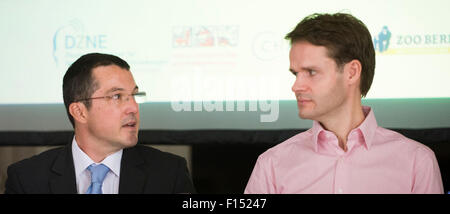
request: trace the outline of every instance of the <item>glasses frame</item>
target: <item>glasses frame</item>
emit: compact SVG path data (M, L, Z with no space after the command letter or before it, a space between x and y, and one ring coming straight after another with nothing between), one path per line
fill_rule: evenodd
M95 97L80 99L73 101L76 102L85 101L89 100L98 99L105 99L105 98L113 100L118 100L121 98L114 98L119 94L116 94L108 96ZM129 97L130 95L134 97L135 96L146 96L146 92L140 91L142 92L131 93L133 94L127 94Z

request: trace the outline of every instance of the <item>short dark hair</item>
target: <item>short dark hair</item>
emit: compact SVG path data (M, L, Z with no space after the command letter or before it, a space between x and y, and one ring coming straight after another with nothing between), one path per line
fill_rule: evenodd
M370 33L364 23L352 15L344 13L326 14L320 14L316 13L306 17L296 26L294 30L286 35L285 39L291 40L291 44L300 41L305 41L318 46L323 46L327 48L329 57L335 60L336 64L340 67L354 59L358 59L362 66L360 85L360 91L363 98L369 90L373 80L375 67L375 52Z
M78 100L89 98L97 89L98 85L92 74L92 70L97 67L101 66L116 65L129 71L130 67L127 62L120 58L116 56L108 54L96 53L90 53L82 56L73 63L68 69L64 76L63 81L63 96L64 102L69 119L73 127L75 127L74 120L69 111L69 105L74 102ZM91 104L91 100L85 100L81 102L83 102L89 110Z

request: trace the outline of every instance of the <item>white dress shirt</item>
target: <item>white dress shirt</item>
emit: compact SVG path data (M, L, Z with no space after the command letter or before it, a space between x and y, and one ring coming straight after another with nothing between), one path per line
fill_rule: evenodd
M121 160L123 151L122 149L106 157L103 161L99 163L95 163L89 156L80 149L74 137L72 144L72 151L75 170L77 190L79 194L85 194L87 190L91 183L91 174L87 167L94 163L97 164L103 164L107 166L110 170L107 174L103 182L102 189L103 194L118 194L119 187L120 169Z

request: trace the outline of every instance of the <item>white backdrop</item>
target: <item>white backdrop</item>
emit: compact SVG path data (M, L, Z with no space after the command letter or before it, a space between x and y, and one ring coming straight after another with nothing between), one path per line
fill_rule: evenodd
M242 100L269 99L290 100L295 99L290 89L295 77L288 70L288 58L289 44L283 37L294 28L298 22L306 16L316 12L348 12L362 20L368 27L374 39L380 39L379 35L385 25L391 35L387 49L381 52L378 46L375 78L367 98L411 98L450 97L449 81L450 77L450 12L450 1L445 0L411 1L373 1L347 0L343 1L323 0L309 1L213 0L116 1L48 0L37 1L21 0L1 0L0 5L0 39L1 43L0 62L0 104L19 104L62 103L62 78L69 65L81 55L91 52L100 52L118 55L129 63L139 88L149 93L148 101L163 102L177 100Z

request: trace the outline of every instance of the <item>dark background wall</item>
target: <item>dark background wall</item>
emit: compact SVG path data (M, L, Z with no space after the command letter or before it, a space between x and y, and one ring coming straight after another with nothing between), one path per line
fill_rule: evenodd
M193 166L194 182L199 193L243 193L244 190L258 156L266 150L292 136L299 132L292 130L285 130L283 131L261 132L258 136L263 135L268 139L258 139L261 142L237 143L197 144L193 145L192 150L192 160ZM434 151L440 167L445 192L450 191L450 139L449 137L450 129L430 129L428 130L395 130L406 136L424 144ZM259 134L249 132L248 136ZM266 142L271 140L274 143Z
M148 130L142 130L139 135L140 143L148 145L186 145L191 147L190 161L193 181L198 193L243 193L257 158L263 152L279 143L304 130L210 130L182 131ZM437 158L441 171L445 192L450 191L450 128L443 128L441 129L393 129L396 131L410 138L425 144L433 150ZM63 132L0 132L0 146L60 146L72 141L73 132L65 131Z

